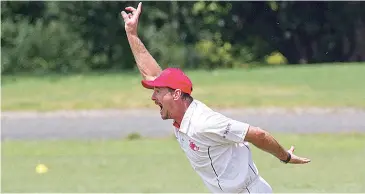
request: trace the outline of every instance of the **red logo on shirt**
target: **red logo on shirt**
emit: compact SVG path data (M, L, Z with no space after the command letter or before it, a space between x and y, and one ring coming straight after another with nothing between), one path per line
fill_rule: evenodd
M190 144L189 145L192 150L197 151L199 150L199 146L198 148L195 143L190 140L189 139Z

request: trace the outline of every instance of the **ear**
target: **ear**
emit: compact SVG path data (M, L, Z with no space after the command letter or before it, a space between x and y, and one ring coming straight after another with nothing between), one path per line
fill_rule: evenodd
M176 89L173 94L173 100L177 100L181 97L182 93L180 89Z

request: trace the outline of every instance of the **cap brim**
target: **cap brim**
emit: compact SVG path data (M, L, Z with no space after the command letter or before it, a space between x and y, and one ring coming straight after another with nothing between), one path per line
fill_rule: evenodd
M164 87L164 85L155 80L150 81L146 80L142 80L141 82L143 86L144 87L148 89L154 89L156 87Z

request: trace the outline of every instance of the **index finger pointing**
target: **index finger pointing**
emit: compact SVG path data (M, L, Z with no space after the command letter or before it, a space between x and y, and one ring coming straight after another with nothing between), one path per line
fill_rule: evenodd
M137 15L139 16L141 12L142 8L142 3L141 1L138 5L136 12Z

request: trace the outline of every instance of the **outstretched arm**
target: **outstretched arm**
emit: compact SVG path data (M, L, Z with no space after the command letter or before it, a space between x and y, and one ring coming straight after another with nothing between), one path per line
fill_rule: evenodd
M137 35L137 30L139 17L141 13L142 7L141 1L138 5L137 9L130 7L126 7L125 10L130 11L128 14L124 11L120 12L123 18L125 23L125 28L129 44L135 59L138 68L144 80L152 80L156 78L160 73L162 71L161 68L156 61L151 55Z
M273 155L279 159L288 163L298 164L302 164L310 162L310 160L306 158L302 158L297 156L293 154L294 149L293 145L289 150L286 150L277 142L273 136L266 131L258 127L251 126L250 124L236 120L226 117L221 114L216 113L210 115L206 120L202 120L203 123L206 123L201 130L199 130L202 135L211 140L222 144L233 143L240 143L247 142L251 143L258 148L269 153Z
M257 147L258 148L269 153L270 153L279 159L283 161L289 160L288 163L298 164L302 164L310 162L310 159L299 157L293 154L294 150L293 146L287 151L277 142L273 136L266 131L258 127L256 127L250 126L245 136L244 140L251 143Z

